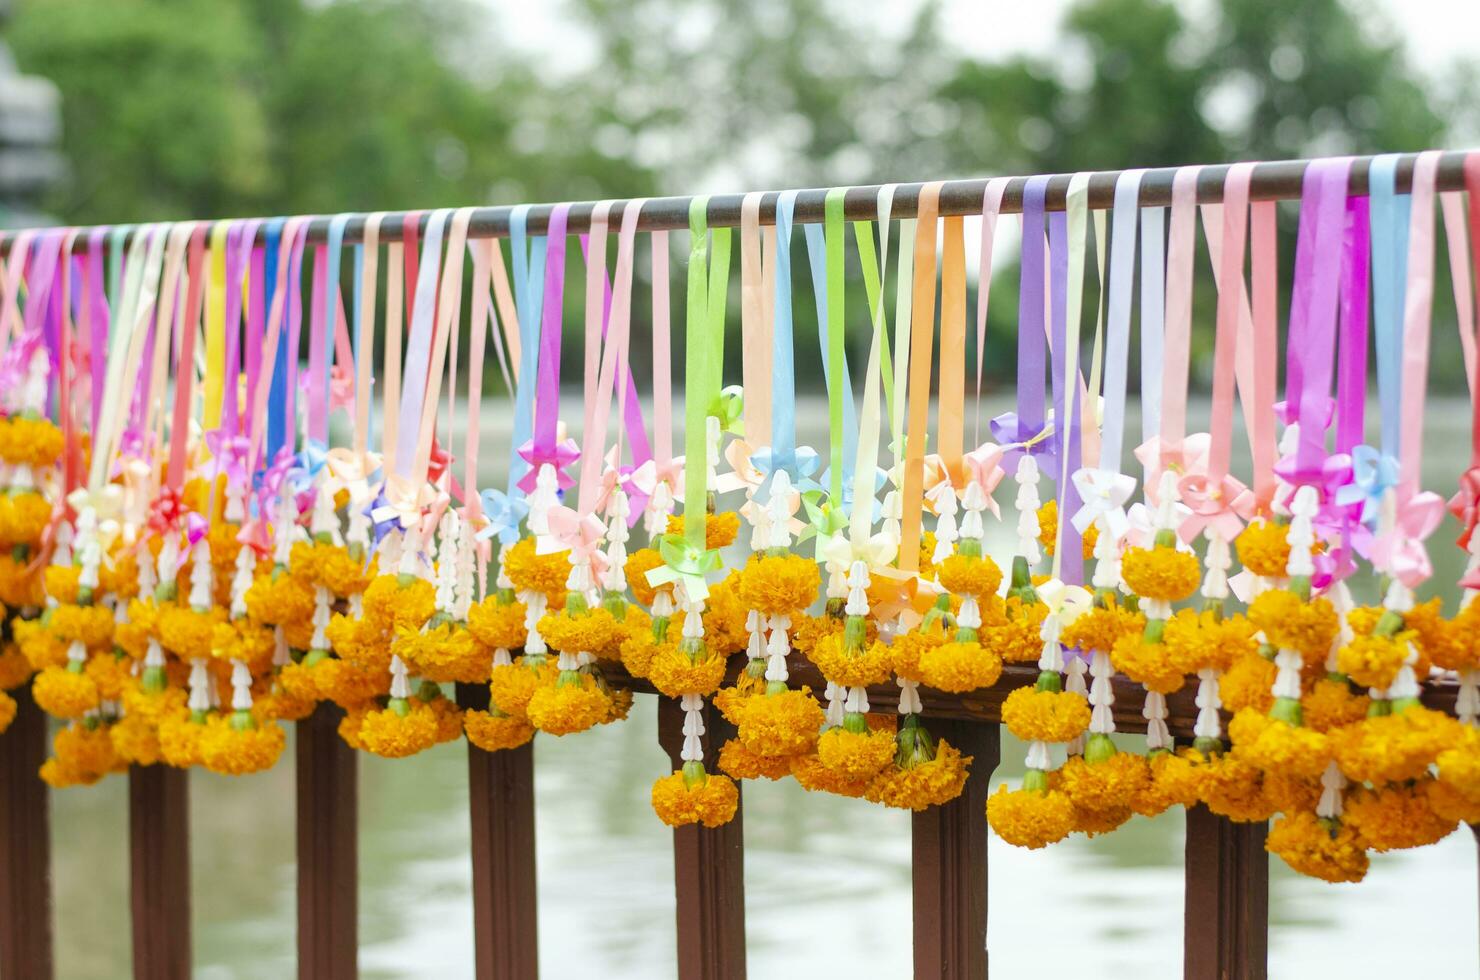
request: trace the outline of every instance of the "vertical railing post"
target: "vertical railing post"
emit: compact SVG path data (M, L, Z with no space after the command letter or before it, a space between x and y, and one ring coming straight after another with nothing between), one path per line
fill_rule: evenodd
M1267 823L1237 823L1215 814L1201 804L1186 811L1184 947L1184 976L1190 980L1263 980L1267 975L1268 919L1268 855L1264 848Z
M161 763L150 766L132 766L129 771L129 810L132 949L134 977L152 980L187 980L191 975L191 928L188 772Z
M11 692L17 703L17 713L8 730L0 737L0 978L23 977L47 980L54 974L48 786L37 775L46 754L46 717L32 700L28 685Z
M987 976L987 830L985 806L991 776L1000 760L1000 726L994 723L932 720L927 726L936 739L943 739L973 759L965 789L955 801L914 814L912 829L914 977L951 980L981 980Z
M301 980L352 980L357 974L357 755L338 735L337 727L345 712L331 702L323 702L296 727L297 885L298 913L298 974Z
M674 846L679 980L741 980L746 974L742 805L730 823L714 829L693 825L673 829ZM658 697L658 740L669 756L673 769L681 768L684 713L677 699ZM712 705L704 708L705 758L711 771L715 771L719 747L734 731Z
M534 980L538 974L537 903L533 769L533 741L519 748L490 753L468 743L468 760L475 959L476 980ZM487 710L489 697L487 685L458 684L457 703L467 710Z

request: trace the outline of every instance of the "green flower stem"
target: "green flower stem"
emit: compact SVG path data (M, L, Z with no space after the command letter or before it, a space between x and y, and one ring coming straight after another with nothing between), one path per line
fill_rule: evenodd
M393 712L400 717L404 718L409 716L410 710L409 702L403 698L391 698L387 705L387 709Z
M557 678L557 687L576 686L580 686L583 682L581 673L577 670L561 670Z
M1199 736L1194 739L1193 748L1205 756L1211 756L1219 754L1223 751L1223 744L1221 740L1217 738L1206 736Z
M967 557L979 558L982 554L981 545L979 539L969 538L958 540L956 544L956 553L962 556Z
M1009 589L1007 593L1008 597L1017 596L1022 603L1035 603L1039 600L1032 584L1030 568L1025 556L1015 556L1012 564Z
M436 683L429 680L423 679L418 685L416 696L421 700L425 702L433 701L444 696L441 687Z
M1370 718L1383 717L1393 713L1393 706L1390 701L1383 699L1371 699L1366 716Z
M624 621L628 610L628 602L623 594L616 592L607 592L602 599L602 608L611 614L618 621Z
M1062 677L1057 671L1043 670L1039 674L1035 684L1035 691L1058 693L1062 691Z
M232 713L229 723L231 728L236 731L247 731L255 729L257 725L256 721L249 710L237 710Z
M142 671L141 684L146 693L153 695L162 693L168 686L167 670L162 666L148 666Z
M666 642L670 621L670 617L656 617L652 619L651 632L653 640L657 645Z
M685 786L691 789L706 784L708 776L702 761L686 761L682 767L682 773Z
M849 712L845 714L844 721L842 726L844 730L853 734L862 735L868 734L869 729L866 717L862 712Z
M866 642L866 624L863 616L848 616L845 621L844 636L844 650L851 653L862 653Z
M896 737L897 749L895 763L899 769L909 769L921 764L931 761L935 758L935 747L933 739L920 722L918 714L908 714L905 718Z
M939 623L944 622L947 628L953 628L956 620L950 611L950 600L948 595L942 594L925 616L922 623L922 631L929 632Z
M1275 700L1269 716L1273 719L1283 721L1294 727L1303 727L1303 711L1298 699L1284 697L1280 697Z
M1404 619L1401 613L1386 608L1373 628L1373 636L1393 637L1404 628Z
M1166 624L1166 620L1156 619L1148 619L1143 632L1143 641L1149 645L1158 645L1162 643Z
M306 667L311 667L330 657L330 651L326 649L310 649L301 662Z
M775 680L773 681L767 681L765 690L766 696L773 696L785 693L789 690L788 684L784 681Z
M1176 549L1177 544L1177 536L1174 530L1162 528L1156 531L1153 541L1155 547Z
M1291 577L1289 584L1289 590L1296 595L1303 601L1309 601L1312 587L1310 577L1304 575Z
M209 711L199 710L192 710L190 713L190 721L195 724L203 725L207 722L209 715Z
M567 591L565 599L565 612L571 616L588 614L590 610L584 594L577 590L572 589Z
M1045 771L1031 768L1025 771L1022 789L1026 791L1043 792L1048 791L1048 775Z

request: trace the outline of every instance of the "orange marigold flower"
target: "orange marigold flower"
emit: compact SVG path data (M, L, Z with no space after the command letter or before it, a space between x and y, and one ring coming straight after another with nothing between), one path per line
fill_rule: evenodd
M1074 805L1064 792L1053 790L1009 789L1004 785L988 798L986 812L989 824L999 837L1014 846L1037 849L1062 840L1074 829Z
M1370 635L1355 636L1338 651L1337 668L1364 687L1385 689L1391 685L1408 656L1410 641L1416 634L1404 631L1392 636Z
M971 556L955 553L941 561L935 568L937 579L944 588L958 596L975 596L980 597L995 594L1002 581L1002 571L989 556Z
M462 720L469 742L488 753L519 747L531 741L536 729L523 719L501 714L495 714L485 711L465 711Z
M851 798L862 798L869 789L872 780L849 779L824 765L816 754L810 754L791 758L791 774L802 787L811 792L824 792Z
M738 789L730 778L724 775L708 774L691 786L682 771L676 771L672 775L660 778L652 786L651 800L654 811L665 824L675 827L698 823L711 828L721 826L732 819L738 806L739 796Z
M1146 642L1141 635L1130 634L1121 637L1110 652L1112 663L1116 669L1149 690L1164 694L1169 694L1181 689L1187 677L1172 661L1164 644Z
M631 553L628 557L624 570L630 589L636 601L644 606L651 606L659 588L648 581L647 572L664 565L664 560L657 550L652 548L642 548ZM668 584L661 587L669 590Z
M14 644L6 644L0 651L0 690L8 690L16 688L29 679L33 671L30 662Z
M1261 713L1268 713L1275 701L1271 692L1277 669L1271 661L1256 653L1243 656L1235 660L1220 678L1219 691L1225 710L1234 713L1246 708L1252 708Z
M1118 752L1105 759L1092 763L1079 756L1070 758L1057 772L1058 788L1067 794L1078 809L1093 812L1108 812L1130 807L1150 779L1147 761L1143 756Z
M479 641L491 649L502 648L512 650L521 648L528 637L524 624L526 608L522 602L500 603L496 595L489 595L479 603L471 606L468 612L468 628Z
M873 642L856 651L850 650L843 634L839 632L827 635L819 640L808 655L825 678L839 685L865 687L888 680L892 660L890 648L881 642Z
M895 737L889 732L871 732L855 733L841 727L834 727L823 733L817 742L817 755L821 763L838 774L840 778L850 781L871 779L892 763L896 752Z
M737 780L762 778L772 780L780 779L790 774L792 761L791 756L762 756L751 752L737 739L729 739L721 748L718 764L720 770Z
M809 753L817 746L820 729L824 721L824 712L807 688L742 698L733 708L738 740L750 754L763 757L789 757Z
M201 761L207 768L223 775L242 775L260 772L272 767L281 755L286 743L286 733L281 726L273 722L247 727L238 727L230 717L216 717L209 720L200 742Z
M1065 648L1087 651L1110 652L1118 641L1126 637L1139 638L1145 627L1145 617L1140 613L1118 606L1095 607L1079 615L1063 629L1060 639Z
M1038 539L1048 557L1053 557L1056 552L1058 529L1058 517L1057 500L1050 499L1040 507L1037 513L1039 528ZM1091 525L1082 536L1081 541L1083 560L1092 559L1099 532L1097 525Z
M1288 526L1260 518L1249 523L1235 539L1234 544L1239 559L1243 566L1253 574L1267 578L1285 578L1291 548L1287 541Z
M491 702L502 712L510 716L523 717L530 699L537 689L554 683L557 672L554 661L546 659L537 663L525 656L512 664L499 666L492 669L489 684Z
M1369 696L1355 694L1346 682L1322 677L1302 696L1301 703L1304 724L1318 732L1328 732L1333 729L1359 722L1366 717L1370 702Z
M1325 770L1331 758L1331 746L1326 735L1308 728L1295 726L1248 709L1236 713L1229 725L1228 731L1236 756L1267 773L1279 773L1316 780Z
M710 550L723 548L733 544L739 534L740 522L739 514L732 512L713 513L705 516L705 548ZM684 515L672 515L668 518L667 533L671 535L684 535Z
M1122 559L1122 577L1132 592L1141 598L1174 602L1186 599L1196 591L1201 579L1199 563L1195 555L1169 547L1138 548L1133 546L1126 549Z
M308 621L312 615L314 607L314 595L311 588L289 574L269 571L256 577L244 597L248 614L259 622L274 625Z
M52 564L43 569L43 582L47 596L62 604L75 604L77 600L81 567L70 563L62 565Z
M381 575L374 579L366 589L363 596L364 618L378 624L392 634L408 629L417 630L427 623L436 612L435 589L431 583L417 577L404 584L395 575Z
M1084 733L1089 725L1091 714L1087 700L1083 695L1071 692L1037 691L1029 686L1011 691L1002 706L1002 721L1015 736L1026 741L1067 742Z
M648 677L660 692L671 697L679 697L687 693L695 693L707 696L717 690L725 675L728 661L706 647L693 656L675 645L664 644L649 663Z
M1338 631L1339 625L1337 614L1328 599L1318 597L1307 601L1287 590L1274 589L1260 594L1249 606L1248 618L1257 630L1263 631L1267 640L1274 646L1298 651L1307 662L1323 662Z
M870 782L865 793L867 799L890 807L919 811L931 806L938 806L957 798L964 788L972 757L965 756L943 739L936 743L934 757L905 768L888 766Z
M1344 773L1351 781L1378 784L1419 779L1439 756L1459 740L1460 723L1448 715L1417 706L1390 715L1367 718L1358 723L1330 732L1329 737L1336 760Z
M620 647L627 634L622 623L607 608L597 607L584 612L572 613L563 610L548 613L539 620L538 629L551 649L572 653L585 652L602 659L617 659L620 655Z
M17 702L8 694L0 690L0 735L6 731L15 718L18 708Z
M1335 883L1361 881L1365 876L1369 862L1364 843L1354 828L1341 821L1318 818L1313 812L1301 811L1283 815L1271 824L1265 843L1266 850L1281 857L1292 869L1302 874Z
M365 751L388 758L403 758L429 748L437 742L439 734L439 720L431 707L416 699L409 699L405 704L404 713L392 707L366 712L360 722L357 737Z
M116 754L127 763L148 766L160 761L161 752L157 729L154 723L141 716L127 715L109 727L109 732Z
M980 644L1007 662L1037 662L1042 652L1041 628L1048 608L1041 603L1023 603L1017 596L1010 596L1003 603L1004 619L998 623L986 622L980 632Z
M1148 761L1150 779L1132 803L1132 809L1138 814L1149 817L1155 816L1174 806L1192 806L1197 803L1201 777L1197 770L1197 762L1188 755L1164 751L1153 754Z
M742 605L767 615L789 615L812 604L816 599L820 585L820 572L816 561L795 554L777 556L762 556L750 562L742 569L737 588L737 596Z
M1178 611L1166 622L1162 639L1166 655L1174 667L1185 674L1194 674L1203 669L1225 672L1241 657L1256 654L1258 649L1252 625L1241 615L1220 617L1211 610L1198 611L1184 609Z
M98 707L100 699L97 685L93 679L81 671L73 671L67 667L49 667L38 673L32 684L32 693L37 705L54 717L64 719L80 718L88 711Z
M1357 831L1371 849L1379 852L1417 847L1435 843L1455 829L1457 821L1436 812L1430 804L1428 788L1435 781L1429 776L1424 776L1414 783L1389 785L1374 789L1359 786L1350 792L1345 801L1343 819Z
M103 606L82 606L70 604L62 604L50 609L49 627L62 642L81 641L90 651L109 649L113 645L114 617L112 611Z
M1228 753L1213 756L1197 766L1200 781L1199 797L1213 812L1239 822L1260 822L1268 819L1276 809L1266 793L1260 771L1248 762ZM1195 752L1190 757L1197 759Z
M538 687L528 702L525 713L530 723L543 732L558 736L584 731L609 719L611 708L610 699L589 675L579 674L576 680L568 680L562 675L554 684Z

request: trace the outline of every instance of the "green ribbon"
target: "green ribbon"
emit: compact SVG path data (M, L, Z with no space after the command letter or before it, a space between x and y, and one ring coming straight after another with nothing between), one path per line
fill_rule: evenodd
M882 382L888 413L892 418L894 401L893 369L887 328L887 319L882 306L883 300L879 261L875 246L872 222L860 221L852 223L865 287L866 298L875 322L880 326L880 345Z
M743 389L740 385L725 386L710 406L708 415L719 419L722 430L738 436L744 434L743 419L744 404Z
M824 557L824 550L831 538L848 526L848 517L841 505L830 498L820 488L801 493L801 501L807 517L807 524L798 536L798 544L812 538L816 538L816 557L820 562Z
M719 551L706 549L701 542L697 547L689 540L686 529L685 535L667 534L658 537L658 552L665 563L646 572L651 586L657 587L682 581L690 601L701 601L708 597L706 574L720 570L723 565Z
M707 224L707 195L694 198L690 208L691 247L687 286L685 434L685 494L684 498L685 534L692 547L704 550L708 463L706 421L708 410L719 397L723 358L725 309L727 299L731 230L725 227L713 230L713 265L709 265L709 230Z

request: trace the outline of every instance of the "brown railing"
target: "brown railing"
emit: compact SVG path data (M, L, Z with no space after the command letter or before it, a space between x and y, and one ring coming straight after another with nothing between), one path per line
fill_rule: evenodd
M975 758L964 793L956 801L912 817L914 976L968 980L987 977L987 833L984 810L989 781L1000 757L1000 706L1008 692L1036 680L1036 668L1010 664L996 686L960 697L921 689L930 729ZM336 734L340 710L327 702L296 728L299 978L340 980L357 975L356 754ZM534 835L533 746L490 754L468 745L475 948L471 951L479 980L527 980L537 975L536 882ZM1185 857L1184 976L1195 980L1266 977L1269 859L1263 847L1264 824L1236 824L1199 806L1187 813ZM19 713L0 743L0 979L45 980L53 975L48 788L36 776L46 752L46 719L24 689L15 692ZM168 980L189 977L191 960L187 772L160 765L129 771L130 872L134 977ZM683 980L721 980L745 976L743 807L730 824L712 830L690 825L673 831L678 976ZM1116 722L1121 731L1144 731L1140 688L1117 676ZM679 767L682 713L673 699L658 699L659 742ZM1172 735L1190 739L1196 710L1190 689L1168 698ZM732 733L719 713L707 708L707 756ZM464 707L487 707L487 687L460 684L457 699ZM898 689L885 685L868 692L876 711L894 707ZM1454 688L1442 686L1425 693L1433 707L1453 708ZM798 663L792 679L820 687L821 679L809 664ZM650 693L646 683L609 668L610 680Z

